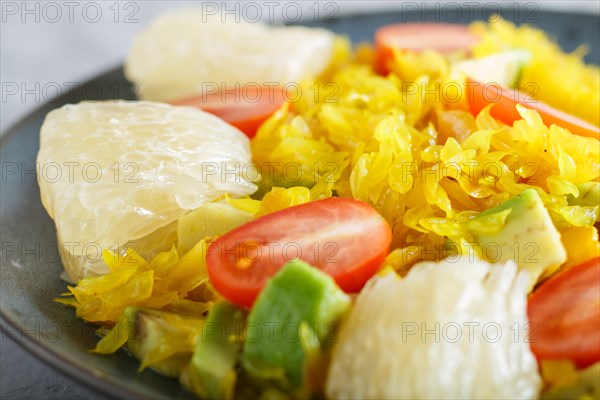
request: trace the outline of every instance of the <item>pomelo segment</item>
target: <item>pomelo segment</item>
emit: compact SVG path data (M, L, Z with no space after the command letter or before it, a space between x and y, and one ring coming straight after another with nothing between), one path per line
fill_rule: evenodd
M535 340L535 327L529 327L526 312L528 280L524 272L519 273L516 264L510 261L505 264L491 264L466 256L447 259L439 263L423 262L414 266L405 278L399 278L393 273L372 278L358 296L353 308L343 322L337 342L334 347L326 385L327 398L365 399L533 399L538 397L541 382L536 361L529 346L529 340Z
M138 96L144 100L165 101L181 100L202 93L210 93L223 88L233 89L237 87L243 90L244 85L264 86L283 85L318 75L326 69L332 57L335 35L324 29L300 27L284 27L270 26L260 22L248 22L234 16L206 15L199 9L173 11L160 16L147 28L136 36L126 61L126 77L138 85Z
M101 255L102 250L122 251L125 246L132 244L142 256L148 257L172 245L176 237L176 221L181 215L221 196L226 193L233 197L249 195L256 190L256 186L245 178L257 176L252 166L248 140L244 134L211 114L189 107L176 107L158 103L142 102L106 101L65 106L49 113L41 129L40 148L38 155L38 177L43 205L55 222L63 263L71 279L75 281L89 275L100 274L108 271Z

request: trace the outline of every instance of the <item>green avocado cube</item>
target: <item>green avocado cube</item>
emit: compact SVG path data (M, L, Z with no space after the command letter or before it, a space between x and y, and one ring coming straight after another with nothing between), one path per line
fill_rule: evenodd
M530 288L541 278L552 273L566 261L566 253L559 234L552 221L550 216L537 192L533 189L527 189L515 197L494 208L482 212L474 220L509 210L505 223L500 231L492 234L486 234L479 232L472 232L472 235L481 248L483 257L490 262L505 262L509 260L515 261L519 268L528 272L531 279Z
M223 301L214 305L209 314L196 343L196 348L189 367L188 385L202 399L233 399L237 375L235 368L238 362L242 344L241 337L243 333L246 316L246 312L238 307L227 302Z
M242 365L250 375L260 378L265 378L285 383L296 388L303 384L303 371L307 348L321 345L330 340L336 324L350 306L351 298L339 288L331 277L320 270L300 261L292 261L284 266L268 283L258 297L249 315L242 359Z

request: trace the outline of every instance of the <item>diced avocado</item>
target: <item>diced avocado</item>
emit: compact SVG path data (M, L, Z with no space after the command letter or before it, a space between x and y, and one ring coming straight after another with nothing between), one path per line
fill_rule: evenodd
M567 196L567 201L569 205L585 206L590 207L600 206L600 182L587 182L577 186L579 192L579 196L575 198L572 194Z
M242 343L241 337L243 333L246 316L246 312L230 303L224 301L218 303L213 306L197 340L196 348L188 372L189 387L200 397L204 399L229 399L233 398L237 375L235 369L241 349Z
M180 374L185 366L190 361L195 345L196 339L200 332L204 318L171 312L135 307L127 307L124 312L125 321L120 320L120 329L122 333L129 328L122 325L130 323L133 329L125 345L132 355L141 361L140 369L149 367L167 376L176 377Z
M483 257L492 262L505 262L509 260L514 260L520 269L528 270L531 280L531 288L542 276L553 273L566 259L566 252L560 238L560 234L555 227L537 192L533 189L527 189L515 197L494 208L482 212L475 219L488 217L492 214L510 210L500 231L492 234L483 234L479 232L470 232L481 247Z
M453 70L460 72L469 77L483 83L495 83L507 87L513 87L518 83L523 67L527 65L531 59L530 53L525 50L512 50L477 59L471 59L459 62L453 65Z
M332 332L336 323L351 305L351 299L336 284L331 277L318 269L300 261L292 261L284 266L267 284L258 297L248 317L248 328L242 358L242 365L250 375L259 378L270 378L291 384L292 388L299 388L303 382L303 371L307 346L320 345Z
M177 230L178 240L178 252L183 255L197 243L204 238L220 235L241 225L249 221L253 218L253 214L239 209L227 203L207 203L195 210L184 215L179 218Z

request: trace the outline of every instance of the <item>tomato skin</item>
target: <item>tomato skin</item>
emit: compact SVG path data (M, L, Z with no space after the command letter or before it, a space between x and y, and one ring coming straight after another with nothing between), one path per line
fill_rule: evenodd
M386 74L390 72L388 65L393 59L394 49L400 49L412 51L420 51L428 49L432 49L444 54L448 54L462 50L468 50L469 47L477 42L478 38L469 32L468 27L460 24L438 23L401 23L387 25L378 29L375 34L376 60L376 71L381 74Z
M528 304L528 310L529 320L534 330L531 337L531 348L538 360L551 359L571 359L580 369L600 361L600 258L595 258L573 267L551 278L537 289L530 298Z
M207 252L207 271L213 285L227 300L244 307L250 307L267 280L289 261L297 257L331 275L338 285L346 292L358 292L368 279L376 273L388 253L391 240L391 229L385 220L367 203L347 198L329 198L299 205L265 215L225 234L212 243Z
M600 128L582 119L554 108L544 102L537 100L522 92L502 87L496 84L485 84L468 78L466 85L467 99L471 113L475 116L488 105L493 104L490 110L490 115L508 125L512 125L516 120L520 120L521 117L516 108L516 104L521 104L526 107L537 111L545 125L549 126L555 124L568 130L574 134L595 138L600 138Z
M248 85L236 90L214 91L185 99L170 102L174 105L191 106L213 114L239 129L250 138L254 137L261 124L283 105L287 100L287 94L282 87Z

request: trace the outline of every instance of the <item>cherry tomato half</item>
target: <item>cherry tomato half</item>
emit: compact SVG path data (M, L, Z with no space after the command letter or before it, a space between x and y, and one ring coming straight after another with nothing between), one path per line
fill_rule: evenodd
M471 113L475 116L488 105L493 104L490 113L493 117L508 125L512 125L516 120L520 120L521 117L516 108L516 104L521 104L526 107L537 111L540 115L544 124L548 126L555 124L563 128L567 129L574 134L596 138L600 138L600 127L594 125L582 119L554 108L543 102L533 98L527 94L519 91L502 87L496 84L486 84L472 80L467 80L466 87L467 95L467 99Z
M531 348L538 359L570 359L579 367L585 367L600 361L600 258L595 258L573 267L551 278L537 289L530 298L528 305L528 316L533 329Z
M379 73L385 74L390 71L388 64L392 62L394 49L399 49L415 51L420 51L428 49L432 49L442 53L447 54L462 50L468 50L468 48L479 40L476 36L470 33L467 26L457 24L435 23L403 23L399 24L393 24L382 27L376 31L375 38L377 69Z
M172 102L173 105L182 105L195 107L215 115L244 132L248 137L252 138L256 133L261 124L283 105L287 98L286 93L281 87L266 86L246 85L238 90L213 91L182 100Z
M267 280L289 261L298 258L331 275L338 285L347 292L358 292L369 278L375 274L387 255L391 241L391 230L387 222L367 203L347 198L329 198L295 206L263 216L225 234L212 243L207 252L207 268L212 284L228 300L241 306L250 307Z

